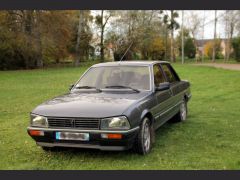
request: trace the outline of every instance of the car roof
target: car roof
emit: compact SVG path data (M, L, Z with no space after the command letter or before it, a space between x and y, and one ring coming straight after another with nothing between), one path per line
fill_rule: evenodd
M125 65L134 66L148 66L158 63L170 63L166 61L146 61L142 60L140 61L121 61L111 62L99 63L92 66L93 67L97 67L112 66L124 65L127 66Z

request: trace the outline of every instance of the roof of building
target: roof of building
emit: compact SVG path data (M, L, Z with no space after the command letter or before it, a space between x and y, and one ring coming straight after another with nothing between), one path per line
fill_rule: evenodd
M196 43L198 47L202 47L203 46L207 43L212 41L215 39L202 39L204 40L199 39L195 41L197 42ZM225 39L221 38L220 40L222 41L226 41L228 39Z

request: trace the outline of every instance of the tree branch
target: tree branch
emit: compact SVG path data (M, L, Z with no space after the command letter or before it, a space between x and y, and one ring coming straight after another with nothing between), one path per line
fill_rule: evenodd
M110 14L106 19L104 25L103 23L103 28L105 28L105 24L106 25L108 21L111 16Z

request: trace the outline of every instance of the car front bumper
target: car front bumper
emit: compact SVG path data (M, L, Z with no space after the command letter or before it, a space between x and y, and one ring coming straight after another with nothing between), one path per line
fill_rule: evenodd
M63 128L65 129L51 128L46 128L28 127L27 130L29 135L36 141L37 145L45 147L65 147L84 148L97 149L101 150L118 151L130 149L133 146L134 142L139 130L139 126L129 130L114 131L100 130L89 130L71 129ZM85 133L89 133L89 141L69 140L57 140L56 137L56 132L68 132ZM101 134L113 134L111 133L117 134L121 134L123 138L119 139L106 139L101 137ZM43 132L43 135L38 136L29 134L31 130L35 130Z

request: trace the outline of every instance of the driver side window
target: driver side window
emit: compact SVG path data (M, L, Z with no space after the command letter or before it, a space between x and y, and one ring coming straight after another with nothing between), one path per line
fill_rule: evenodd
M155 86L159 86L159 84L165 82L165 80L162 72L159 65L157 64L156 63L153 67L154 77L154 84Z

